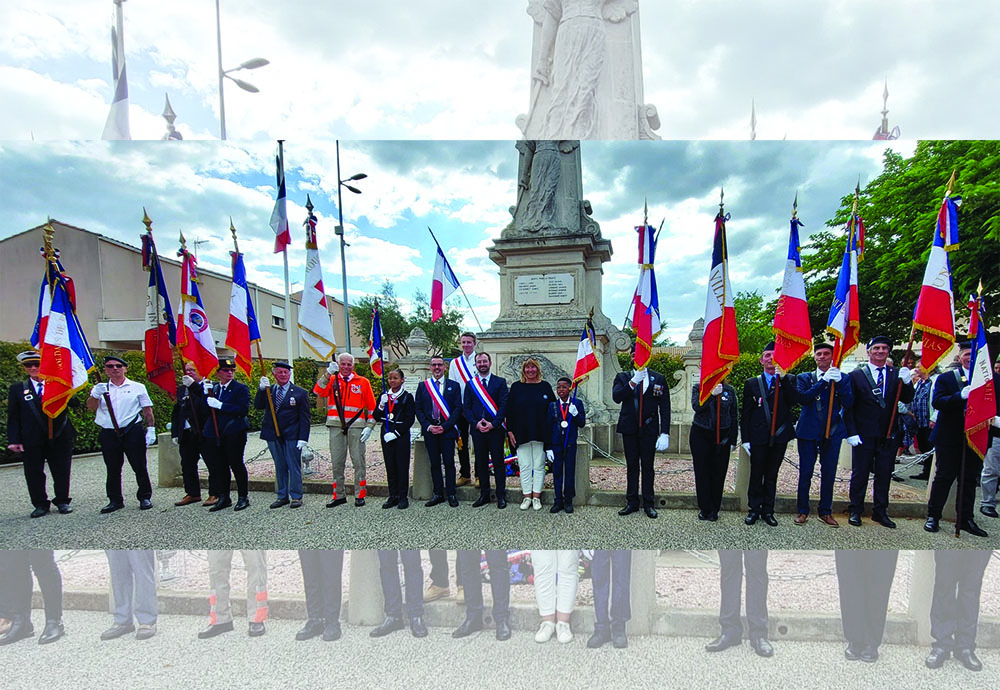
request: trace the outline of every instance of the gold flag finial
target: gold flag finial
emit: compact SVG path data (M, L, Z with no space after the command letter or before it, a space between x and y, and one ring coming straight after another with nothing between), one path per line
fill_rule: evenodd
M797 190L796 192L793 201L793 206L792 217L794 220L797 216Z
M237 238L237 231L234 225L232 217L230 215L230 230L233 240L236 254L239 254L239 250Z
M953 170L953 171L947 184L945 195L946 198L950 196L953 190L953 187L956 180L957 170Z
M142 221L146 228L147 233L152 234L152 230L151 227L152 221L149 217L145 207L143 207L143 217Z

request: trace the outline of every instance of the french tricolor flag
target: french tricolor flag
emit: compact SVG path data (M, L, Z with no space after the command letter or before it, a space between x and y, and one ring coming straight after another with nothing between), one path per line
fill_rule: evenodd
M247 284L246 271L242 253L231 252L233 265L233 276L228 327L225 345L234 351L236 364L249 377L252 363L251 345L261 339L257 320Z
M435 240L437 251L431 289L431 300L432 322L435 322L443 316L444 310L443 304L445 299L461 286L458 280L451 268L440 246Z
M372 325L368 348L369 362L370 368L373 374L380 377L383 375L383 370L382 333L377 305L373 308L372 315Z
M728 276L728 254L725 224L729 217L720 212L715 219L715 235L712 262L708 283L705 316L699 394L700 404L704 405L710 397L712 389L729 375L739 355L739 346L732 288Z
M959 247L958 233L957 210L962 198L945 196L938 213L934 237L914 315L913 328L923 332L921 359L921 367L926 371L930 371L947 356L955 341L954 301L948 252Z
M596 356L594 348L596 343L595 330L589 318L581 336L573 378L574 386L582 380L586 378L589 373L599 368L600 364Z
M274 253L280 253L286 251L287 246L291 243L291 236L287 213L285 176L283 168L283 154L279 148L279 153L276 157L277 183L277 196L270 220L270 225L276 235Z
M970 367L970 390L965 409L965 432L969 446L983 459L990 444L989 435L989 427L996 413L996 393L993 374L991 370L991 359L988 352L984 320L985 315L981 299L972 296L969 303L970 311L970 337L972 344ZM983 289L980 282L980 296Z
M853 221L849 227L847 243L826 330L835 337L833 365L839 368L844 357L850 354L859 344L860 318L858 279L859 242L856 228L861 224L857 216L853 216Z
M790 222L790 237L783 283L776 310L773 326L775 341L774 361L783 371L788 371L795 367L812 349L812 339L801 259L798 227L803 225L799 219L793 216Z
M218 367L218 361L214 341L197 285L196 260L186 249L182 249L181 298L183 306L178 318L177 337L183 361L193 363L199 374L204 378L210 378Z
M141 236L143 268L149 272L146 306L146 327L144 339L144 349L147 379L164 390L172 400L176 399L177 385L174 369L174 348L176 344L176 329L170 302L151 230ZM144 220L149 218L144 213Z
M57 417L66 407L70 398L87 384L88 374L94 367L94 361L85 337L75 316L66 284L55 271L54 267L50 267L49 280L52 287L46 316L41 329L41 360L39 374L46 382L45 393L42 405L44 413L51 418Z
M633 315L632 324L636 334L636 339L633 360L637 369L645 367L651 357L652 342L662 329L659 313L658 295L654 270L655 250L654 228L649 225L635 227L638 234L638 261L640 265L640 279L633 300Z

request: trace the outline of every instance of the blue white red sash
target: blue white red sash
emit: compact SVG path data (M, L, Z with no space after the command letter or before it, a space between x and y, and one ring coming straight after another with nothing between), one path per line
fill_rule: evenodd
M440 413L443 420L447 421L450 416L450 412L442 396L433 384L433 379L428 379L423 383L435 406ZM447 385L447 380L445 380L445 385Z
M479 376L472 376L467 385L471 385L473 390L485 409L496 419L498 415L498 407L485 388Z
M463 384L468 384L471 379L475 378L475 374L471 370L463 354L459 354L457 357L459 375L463 380Z

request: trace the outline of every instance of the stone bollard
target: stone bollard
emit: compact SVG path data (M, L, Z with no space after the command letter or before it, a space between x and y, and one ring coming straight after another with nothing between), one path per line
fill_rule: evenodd
M632 552L630 591L631 618L628 624L628 635L646 635L651 633L656 616L655 565L657 552L652 550L636 550Z
M433 495L433 484L429 467L429 458L424 440L422 436L413 441L411 499L422 501L430 500Z
M945 522L954 521L957 515L955 510L956 492L959 486L958 477L952 484L947 500L942 509L942 531L953 531L953 525L946 525ZM929 471L930 477L924 495L925 503L929 503L930 494L936 472L937 454L935 453L932 458L931 466ZM973 451L967 449L967 453L971 454ZM978 490L975 495L980 496ZM967 459L967 469L969 464Z
M930 613L935 575L935 561L934 552L929 550L919 550L913 552L913 563L908 604L908 615L916 622L918 643L922 645L930 645L931 641L930 628Z
M157 439L158 475L158 487L176 487L183 486L181 479L181 466L179 448L173 444L170 432L165 432L158 435Z
M578 437L576 448L575 492L575 496L573 500L575 505L586 505L591 493L590 478L590 468L593 455L593 448L583 435L590 432L585 428Z
M744 512L749 509L748 498L748 493L750 470L750 455L741 443L738 450L738 463L734 489L740 510Z
M384 600L380 583L378 554L376 550L350 550L348 609L347 622L352 625L372 626L377 625L383 620L384 608Z

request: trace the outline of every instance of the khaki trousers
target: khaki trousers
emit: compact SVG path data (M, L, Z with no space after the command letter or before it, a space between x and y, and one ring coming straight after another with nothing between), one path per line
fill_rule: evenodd
M210 550L206 553L208 557L210 589L210 624L215 625L233 621L230 601L230 574L233 554L233 550ZM264 622L268 615L266 550L241 550L247 574L246 598L247 619L252 622Z
M342 432L339 425L329 427L330 437L330 454L332 465L333 482L332 487L332 499L346 497L345 473L346 461L349 451L354 472L355 486L354 493L356 498L366 498L366 490L365 444L360 441L361 432L366 427L358 421L349 427L346 437Z

